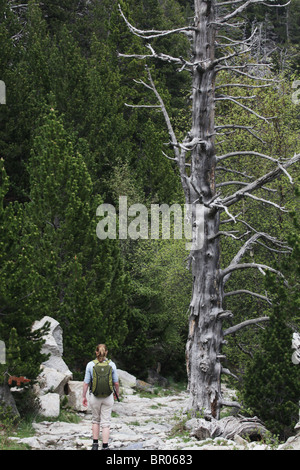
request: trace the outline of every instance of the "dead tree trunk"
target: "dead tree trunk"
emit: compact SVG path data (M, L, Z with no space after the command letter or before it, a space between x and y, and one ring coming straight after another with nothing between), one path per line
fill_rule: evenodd
M252 193L284 172L288 177L287 168L300 159L300 155L296 155L288 161L282 162L266 155L256 153L258 158L266 158L274 162L276 168L252 183L241 182L243 188L224 198L216 189L215 175L218 162L227 158L232 154L216 157L215 146L215 135L217 131L215 124L215 82L218 71L224 68L229 69L228 62L232 57L241 55L250 50L249 45L253 36L246 40L231 42L232 47L236 47L235 53L215 59L215 44L218 30L224 25L233 25L232 21L251 3L259 3L263 0L237 0L219 3L214 0L194 0L194 22L192 26L165 31L143 31L131 25L120 10L123 17L133 34L148 40L172 34L184 33L192 40L192 59L177 58L164 54L158 54L150 44L146 46L150 52L143 55L131 55L119 54L120 57L133 57L142 59L157 58L180 66L180 70L189 69L192 75L192 126L182 143L178 142L167 111L162 99L157 90L149 70L149 83L136 81L149 89L155 94L165 119L174 153L174 159L164 154L178 165L186 202L191 205L201 205L203 209L201 213L202 220L193 211L193 237L197 237L197 228L203 223L203 228L201 248L192 249L189 258L193 276L193 287L189 318L189 330L186 351L187 368L190 397L190 407L194 412L199 411L208 417L219 418L220 408L226 403L222 400L221 387L221 374L230 372L222 367L222 347L224 336L252 323L266 321L267 317L250 320L223 332L222 321L232 313L223 310L224 287L232 272L239 269L273 269L269 267L252 263L239 263L242 257L261 236L282 248L279 241L267 234L260 232L251 233L251 228L245 233L251 235L236 255L229 266L222 270L220 264L219 240L221 235L235 236L219 230L220 214L224 212L234 219L227 208L244 197L255 197ZM232 71L249 76L241 66L233 66ZM233 97L227 96L221 98L232 100L243 106ZM222 6L223 16L219 17L217 8ZM237 151L234 155L244 153ZM225 406L231 406L227 401Z
M197 142L191 152L191 162L188 201L191 205L195 201L205 205L204 216L203 245L201 249L193 252L192 257L193 290L190 310L188 339L186 349L186 356L190 395L190 409L199 410L214 417L218 416L218 403L221 395L220 386L221 367L219 358L221 351L223 337L222 332L220 283L219 276L219 238L214 236L219 232L219 214L217 209L209 207L209 203L215 195L215 181L216 159L214 139L215 127L214 107L216 70L211 65L214 61L215 28L213 23L215 19L214 5L210 2L196 0L195 5L195 27L193 43L193 57L194 61L192 87L193 98L192 107L192 126L190 138Z

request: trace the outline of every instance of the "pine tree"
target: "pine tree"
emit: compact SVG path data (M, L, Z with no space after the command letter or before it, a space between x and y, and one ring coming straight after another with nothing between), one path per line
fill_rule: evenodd
M299 248L300 244L299 223L294 213L294 230L290 232L289 241L293 249L292 254L282 263L282 267L288 278L288 288L284 281L277 278L272 274L268 272L266 284L271 293L273 306L270 321L263 334L262 345L262 353L258 352L247 369L243 381L243 391L244 403L263 420L270 431L284 439L290 436L298 419L299 399L300 369L291 361L292 351L291 347L293 330L299 331L299 307L300 303L299 286Z
M39 317L48 314L60 322L64 332L65 350L65 358L70 368L82 369L84 362L94 352L95 343L106 342L109 347L117 348L122 341L126 332L126 320L127 310L125 290L126 282L116 240L99 240L96 235L96 208L102 202L99 196L94 196L92 182L82 155L75 151L74 146L55 110L51 109L44 117L43 121L37 131L28 168L31 188L30 193L31 202L27 204L27 216L37 228L30 242L35 248L34 265L41 294L39 309Z
M26 223L22 205L16 202L4 204L5 198L9 190L9 179L4 167L4 160L0 158L0 306L0 338L6 346L7 358L7 363L1 365L0 383L7 382L8 375L2 376L5 371L12 375L20 374L31 380L30 387L39 373L41 363L46 357L41 354L42 336L45 332L45 328L32 333L31 327L35 317L39 296L34 288L35 274L32 261L34 253L30 244L25 243L28 241L25 228Z

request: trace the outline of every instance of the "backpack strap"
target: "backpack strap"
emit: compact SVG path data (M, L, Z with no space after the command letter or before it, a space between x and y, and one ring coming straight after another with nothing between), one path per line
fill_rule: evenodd
M100 360L99 362L98 359L94 359L96 360L93 360L93 362L96 366L96 364L101 364ZM105 359L105 361L103 361L103 363L108 361L108 364L112 361L108 359Z

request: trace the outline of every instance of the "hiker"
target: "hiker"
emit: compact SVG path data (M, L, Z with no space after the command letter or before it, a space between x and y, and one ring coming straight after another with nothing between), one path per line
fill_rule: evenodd
M92 427L93 439L92 450L98 450L98 442L100 430L102 434L102 449L104 450L108 449L108 445L110 429L111 414L114 402L113 386L117 398L119 394L119 388L118 377L115 363L107 359L108 350L105 344L99 344L96 348L96 360L89 362L86 367L83 388L83 405L87 408L87 400L86 396L88 388L90 388L90 400L89 400L92 412ZM110 370L112 383L107 391L99 390L100 389L95 390L95 379L93 383L93 379L95 372L94 367L96 366L100 367L102 371L105 369ZM98 383L102 383L99 379Z

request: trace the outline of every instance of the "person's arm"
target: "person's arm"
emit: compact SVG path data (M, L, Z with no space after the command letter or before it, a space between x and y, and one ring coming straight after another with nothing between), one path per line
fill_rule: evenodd
M118 397L119 397L119 382L115 382L114 385L115 390Z
M86 368L84 380L83 385L82 400L83 406L87 407L88 406L87 399L86 395L90 384L92 380L92 374L90 368L90 363L89 363Z
M89 384L88 384L84 382L83 385L83 401L82 399L83 406L87 407L88 406L86 394L87 394L87 391L89 387Z
M112 377L115 391L118 397L119 397L119 382L117 370L115 363L111 361L112 369L113 369L112 373Z

